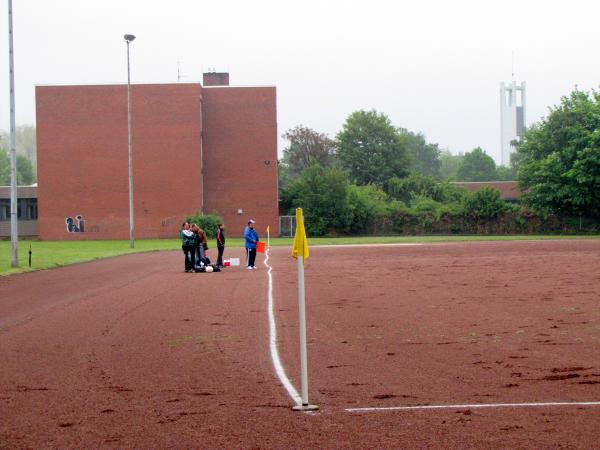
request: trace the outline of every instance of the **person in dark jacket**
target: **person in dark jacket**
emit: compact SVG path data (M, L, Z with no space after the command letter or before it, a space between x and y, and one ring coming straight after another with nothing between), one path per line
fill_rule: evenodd
M196 240L195 235L190 229L190 225L188 222L184 222L182 226L182 230L180 232L180 237L182 241L182 249L184 253L185 259L185 272L193 272L194 269L195 255Z
M244 231L245 244L247 261L247 269L258 269L255 265L256 251L256 245L259 240L258 234L254 228L255 221L252 219L250 219Z
M218 255L217 262L217 266L221 268L223 267L223 254L225 246L225 236L222 222L217 226L217 232L215 237L217 242Z

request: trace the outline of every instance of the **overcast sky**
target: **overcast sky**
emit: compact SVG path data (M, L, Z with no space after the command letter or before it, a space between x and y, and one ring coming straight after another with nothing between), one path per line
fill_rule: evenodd
M499 162L500 152L499 82L511 80L511 53L515 53L515 80L527 82L527 124L535 122L576 85L585 90L600 86L600 2L589 0L500 1L434 0L406 1L303 0L294 2L283 0L174 1L76 0L13 0L17 124L35 124L35 84L82 84L126 81L126 49L122 34L131 33L138 37L132 44L132 82L177 82L177 61L187 81L200 81L207 68L230 72L231 85L277 85L279 134L299 123L334 137L351 111L373 108L387 114L395 125L426 134L427 140L457 153L480 146ZM0 128L9 129L9 114L7 2L2 2L1 27ZM285 142L279 139L280 153Z

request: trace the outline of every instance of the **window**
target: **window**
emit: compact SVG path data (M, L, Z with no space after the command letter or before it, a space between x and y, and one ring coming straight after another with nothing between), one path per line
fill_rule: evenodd
M37 199L28 199L27 208L27 214L28 220L37 220Z
M10 220L10 199L0 199L0 221L5 221Z
M22 199L17 199L17 214L18 220L37 220L37 198L26 198ZM0 221L10 221L10 199L0 199Z

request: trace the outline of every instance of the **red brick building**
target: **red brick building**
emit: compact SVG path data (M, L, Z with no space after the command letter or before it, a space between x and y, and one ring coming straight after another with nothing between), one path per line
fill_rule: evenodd
M259 233L269 226L274 234L278 227L276 88L272 87L230 87L228 74L209 73L204 75L204 83L132 84L132 129L135 238L164 238L176 236L185 216L198 212L207 213L215 212L222 216L230 236L240 235L249 217L256 219ZM83 239L129 239L129 201L127 115L127 85L59 86L36 86L38 177L38 226L40 238L47 240Z

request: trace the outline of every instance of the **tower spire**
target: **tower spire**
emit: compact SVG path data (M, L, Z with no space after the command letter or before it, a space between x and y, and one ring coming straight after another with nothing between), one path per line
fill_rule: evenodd
M511 61L511 73L512 81L515 81L515 72L514 68L515 54L514 50L512 50Z

